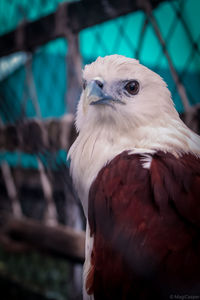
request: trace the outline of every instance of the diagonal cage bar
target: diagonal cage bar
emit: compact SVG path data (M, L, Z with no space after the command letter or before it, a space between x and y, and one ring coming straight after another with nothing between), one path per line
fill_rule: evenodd
M154 30L157 37L161 44L163 49L163 53L164 53L168 61L168 62L172 76L176 84L178 91L183 103L185 110L186 111L190 111L190 108L191 106L189 101L184 87L174 66L171 58L167 49L166 44L161 34L159 27L155 18L152 13L152 9L150 3L150 2L145 0L144 2L143 0L144 7L144 11L145 11Z

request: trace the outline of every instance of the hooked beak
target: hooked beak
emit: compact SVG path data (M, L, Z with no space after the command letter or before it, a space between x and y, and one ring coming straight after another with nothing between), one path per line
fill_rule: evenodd
M88 102L88 104L93 105L98 105L96 104L103 105L107 105L112 106L111 104L112 102L116 102L123 103L122 101L114 98L110 95L109 95L102 90L95 81L96 80L93 80L87 85L86 90L86 95Z

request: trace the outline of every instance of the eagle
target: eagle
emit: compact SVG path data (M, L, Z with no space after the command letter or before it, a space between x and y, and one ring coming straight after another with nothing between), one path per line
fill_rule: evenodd
M110 55L103 57L99 57L93 62L85 67L83 71L83 89L77 108L76 125L78 136L69 151L69 157L71 161L70 170L75 188L82 203L87 222L86 229L86 255L83 274L83 299L108 300L175 299L176 296L200 296L200 137L189 129L181 120L172 100L171 95L164 80L157 74L143 65L137 60L119 55Z

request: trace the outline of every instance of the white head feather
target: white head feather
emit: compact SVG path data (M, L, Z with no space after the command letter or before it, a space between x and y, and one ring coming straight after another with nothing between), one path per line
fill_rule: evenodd
M80 198L82 200L85 212L87 215L87 201L89 188L100 170L104 165L118 154L125 150L132 151L129 153L150 153L157 150L168 151L178 156L185 152L191 152L196 155L200 155L200 138L188 128L184 124L180 119L178 114L174 107L171 95L165 83L160 76L139 63L137 60L118 55L111 55L103 58L99 57L96 61L91 64L86 66L83 72L83 77L88 83L97 78L104 83L105 92L117 98L118 92L125 105L116 103L111 106L105 105L89 105L87 94L83 89L78 107L76 119L76 125L79 135L69 151L69 156L71 159L71 173ZM138 94L129 96L116 88L118 82L122 83L128 80L137 80L140 86Z

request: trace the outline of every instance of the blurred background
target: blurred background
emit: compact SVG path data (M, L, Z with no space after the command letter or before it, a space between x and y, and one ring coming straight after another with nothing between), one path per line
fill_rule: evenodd
M199 24L200 8L200 0L175 0L171 1L151 0L85 0L75 1L53 0L0 0L0 7L0 292L2 299L47 299L64 300L81 299L82 273L82 266L84 259L84 237L85 221L80 203L73 189L69 171L69 162L66 162L67 152L76 137L74 126L74 116L82 85L81 70L85 64L90 63L98 57L116 53L139 59L141 63L160 74L167 82L177 109L181 117L191 129L200 133L200 28Z

